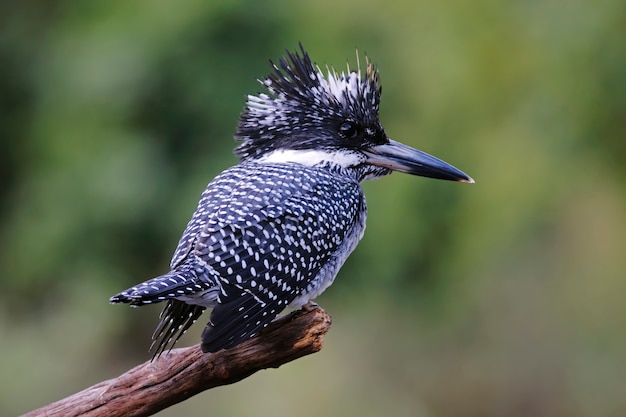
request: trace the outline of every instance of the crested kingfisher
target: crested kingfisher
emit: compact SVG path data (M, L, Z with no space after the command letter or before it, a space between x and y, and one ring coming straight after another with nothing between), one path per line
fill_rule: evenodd
M207 308L211 309L209 320L201 336L201 348L205 353L233 347L259 332L287 307L297 308L320 295L334 280L339 270L364 234L367 208L360 182L381 177L396 171L424 177L472 183L472 178L456 168L428 154L390 139L379 121L381 87L377 68L367 58L365 68L339 73L328 66L325 71L313 63L301 44L299 52L289 52L276 63L270 61L272 72L261 82L266 92L248 96L234 138L242 143L234 150L240 162L225 170L208 184L178 244L170 264L170 272L138 284L110 298L110 303L127 303L134 307L165 301L150 349L156 356L171 348Z

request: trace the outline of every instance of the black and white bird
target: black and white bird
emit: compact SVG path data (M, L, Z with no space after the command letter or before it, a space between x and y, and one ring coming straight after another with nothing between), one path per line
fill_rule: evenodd
M380 84L377 69L368 59L363 72L358 64L356 71L339 72L327 67L325 72L313 62L301 45L299 52L289 53L272 66L272 73L261 82L268 92L248 96L246 106L241 115L235 139L242 142L235 151L240 163L222 172L208 184L171 260L171 272L132 287L110 298L110 302L139 306L166 301L150 347L156 357L173 345L207 308L212 308L209 321L202 334L202 350L207 353L230 348L255 335L287 307L299 307L320 295L333 281L342 265L363 236L366 218L366 201L359 183L398 171L419 176L472 183L472 179L460 170L430 155L389 139L379 120Z

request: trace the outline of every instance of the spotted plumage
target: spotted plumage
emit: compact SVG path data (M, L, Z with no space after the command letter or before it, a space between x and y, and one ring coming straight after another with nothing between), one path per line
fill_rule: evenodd
M360 184L363 180L380 177L395 170L428 177L470 182L471 178L455 168L429 155L390 140L378 120L378 109L381 89L375 67L368 61L363 76L360 71L339 74L330 68L326 73L314 65L302 47L300 53L289 53L276 64L272 64L273 72L262 83L268 92L248 97L235 138L243 143L236 150L240 163L222 172L207 186L172 258L170 272L137 285L112 297L110 301L127 303L136 306L166 301L151 347L156 356L173 345L206 308L212 308L209 322L202 335L202 350L208 352L230 348L247 339L266 326L287 306L298 307L321 294L333 281L339 270L362 236L365 228L366 206Z

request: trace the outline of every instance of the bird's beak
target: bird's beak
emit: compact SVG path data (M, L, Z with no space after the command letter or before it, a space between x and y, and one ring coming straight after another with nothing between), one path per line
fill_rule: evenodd
M474 183L473 179L463 172L451 165L433 156L403 144L396 141L391 140L386 144L373 146L363 151L367 157L367 163L396 171L424 177L447 180Z

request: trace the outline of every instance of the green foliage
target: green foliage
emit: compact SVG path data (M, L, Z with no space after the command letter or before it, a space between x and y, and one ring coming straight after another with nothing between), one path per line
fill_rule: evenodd
M439 156L471 174L478 182L471 186L396 175L365 185L370 212L366 236L333 285L319 300L336 318L323 352L231 387L204 394L162 415L294 415L449 415L623 416L624 410L626 294L626 168L626 82L624 2L490 1L403 1L390 4L369 1L181 2L6 2L0 8L0 347L0 415L15 415L114 375L144 358L158 309L129 310L106 303L112 293L167 270L172 251L208 180L234 162L232 137L246 94L260 90L255 80L268 72L267 58L275 59L301 41L320 65L354 64L354 47L367 54L380 68L384 88L381 119L391 137ZM182 343L197 343L199 326Z

